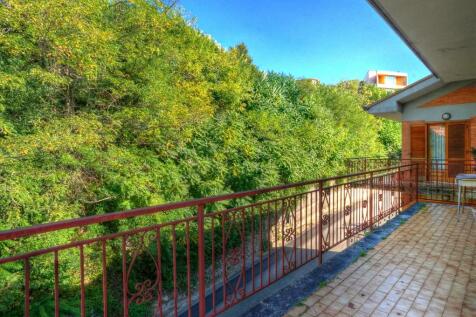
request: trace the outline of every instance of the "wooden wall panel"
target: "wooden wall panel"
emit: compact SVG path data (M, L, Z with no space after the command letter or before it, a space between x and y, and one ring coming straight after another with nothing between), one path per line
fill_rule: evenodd
M411 131L410 128L410 122L406 121L405 121L403 122L402 123L402 159L406 160L411 158L411 157L410 136ZM476 131L476 126L475 129Z
M465 150L466 144L465 140L466 130L466 126L463 122L458 124L448 124L448 140L447 149L448 159L465 159Z
M472 117L469 121L469 151L471 152L472 148L475 148L476 150L476 116L474 117ZM474 158L470 152L469 155L469 159L474 159Z
M445 95L434 99L420 106L420 107L424 108L428 108L437 106L450 105L456 105L468 103L472 103L476 102L476 84L472 84L472 85L460 88Z
M427 133L425 125L412 125L410 129L410 155L412 159L426 159L426 133Z

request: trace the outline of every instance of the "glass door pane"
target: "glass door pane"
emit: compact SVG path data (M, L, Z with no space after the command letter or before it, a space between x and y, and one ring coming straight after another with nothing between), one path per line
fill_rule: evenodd
M431 164L432 170L445 170L446 150L446 130L445 125L429 125L429 157Z

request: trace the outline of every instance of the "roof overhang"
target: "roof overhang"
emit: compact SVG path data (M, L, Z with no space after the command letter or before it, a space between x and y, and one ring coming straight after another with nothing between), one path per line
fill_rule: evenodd
M406 104L443 87L450 89L466 84L476 78L476 0L367 0L399 35L430 70L433 74L379 101L368 107L368 112L378 116L401 121L403 108Z
M446 83L476 78L476 0L379 0L367 0L393 28L431 71L437 77Z

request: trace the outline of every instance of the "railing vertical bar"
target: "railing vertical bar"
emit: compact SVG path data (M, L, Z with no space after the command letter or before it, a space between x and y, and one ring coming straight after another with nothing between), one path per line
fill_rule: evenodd
M373 172L370 172L369 187L369 202L368 206L369 212L369 224L370 230L373 230L373 220L374 200L373 189L374 191L373 184L373 176L374 178Z
M300 245L300 261L299 265L301 265L303 262L303 239L304 235L303 228L303 221L302 208L300 208L299 211L299 221L300 231L299 235ZM297 264L296 266L298 266Z
M336 183L334 186L335 206L335 224L336 238L333 245L337 245L339 243L340 239L341 232L340 227L340 208L339 191L339 187Z
M240 233L241 239L241 275L243 280L242 284L243 288L243 298L247 297L246 296L246 289L247 285L246 280L246 218L245 214L246 208L242 208L244 209L241 209L241 235Z
M391 176L393 176L390 174L386 176L386 184L384 188L384 192L386 193L387 199L387 209L385 210L389 211L389 213L390 215L395 212L392 209L392 192L393 188Z
M59 317L60 313L59 298L59 264L58 251L55 251L54 254L54 299L55 313L55 317Z
M266 231L267 231L268 249L267 261L268 269L268 279L267 284L269 285L271 281L271 235L271 223L270 206L270 202L268 202L267 205L267 217L268 227Z
M336 184L335 191L336 189L336 217L337 227L336 225L337 237L336 244L340 243L342 239L342 233L343 229L342 222L343 217L341 216L343 215L342 204L341 186Z
M256 291L255 290L255 209L253 205L251 208L251 257L252 255L251 264L252 285L252 292Z
M172 248L173 270L173 295L174 311L174 315L178 317L178 295L177 274L177 249L176 244L177 240L176 233L176 224L172 225Z
M323 261L323 209L323 182L321 179L319 182L319 193L318 214L319 218L318 223L318 229L319 233L318 234L319 254L319 264L322 265Z
M225 227L226 229L225 217L224 213L221 214L221 218L222 226L221 224L222 232L222 277L223 305L225 309L227 306L227 292L226 290L227 286L227 282L226 278L227 274L226 251L226 244L227 242L225 238Z
M213 215L211 218L211 232L212 238L211 236L212 241L211 244L212 252L211 256L212 266L212 305L213 313L216 313L216 283L215 279L216 271L215 247L215 218Z
M102 294L103 302L103 317L107 317L108 315L108 299L107 278L107 261L106 254L107 256L106 240L103 239L101 242L102 244Z
M127 241L127 235L124 235L122 238L121 248L122 252L122 291L123 299L122 297L123 305L123 316L126 317L128 316L128 283L127 262L127 251L126 247Z
M205 257L205 233L204 229L205 223L204 219L205 217L204 204L197 205L197 214L198 236L198 264L199 286L199 313L200 317L205 316L206 314L206 279L205 272L206 268ZM224 222L222 225L222 230L224 230ZM176 268L173 273L176 275ZM226 288L226 284L224 283L223 287ZM223 245L226 243L222 240ZM226 297L224 302L226 304ZM226 275L226 271L224 274Z
M291 206L284 206L284 200L283 203L281 217L281 241L282 247L281 245L282 253L282 257L281 255L282 261L282 274L284 277L285 271L285 211L286 207L290 208L289 207Z
M329 229L332 229L332 233L334 234L333 241L328 244L330 245L334 245L335 242L338 241L338 228L335 227L338 225L338 224L336 220L336 214L338 206L336 203L337 199L336 191L335 187L332 187L330 190L330 194L332 198L332 207L333 215L332 220L333 218L332 225L333 226L329 226Z
M378 204L379 208L377 208L377 217L378 221L377 222L377 226L380 226L382 218L382 214L383 216L386 210L386 203L385 186L386 176L384 176L386 175L380 176L378 184L378 191L379 195L377 196ZM381 196L381 200L380 202L380 198Z
M415 199L417 203L419 200L418 196L419 190L419 178L418 173L419 175L419 168L417 164L416 167L416 176L415 193ZM414 166L409 167L412 169L413 167Z
M197 214L198 236L198 264L199 286L199 313L200 317L206 316L206 278L205 273L206 269L205 256L205 229L204 231L205 223L205 215L204 204L197 205ZM226 289L226 283L222 286ZM224 224L221 225L224 231ZM173 273L176 275L176 268ZM222 243L225 244L224 240ZM224 274L226 275L226 271Z
M85 266L84 259L84 246L82 245L81 244L79 248L80 252L80 286L81 300L80 298L81 304L81 317L85 317L86 315L85 302L85 271L84 264Z
M398 166L397 178L398 182L398 212L399 214L402 210L402 202L401 193L402 189L401 172L401 168L402 167Z
M345 225L344 221L345 221L344 211L345 205L344 207L343 194L343 185L339 185L335 188L337 188L338 208L338 214L340 209L342 215L338 215L339 229L340 227L339 234L340 234L339 239L339 243L344 240L343 237L344 237L345 229Z
M274 229L275 227L274 234L274 242L275 250L274 254L275 268L275 273L274 280L277 280L278 276L278 251L279 253L278 244L278 201L277 199L274 203Z
M383 177L382 175L378 184L379 186L379 197L381 197L381 207L377 210L380 212L378 216L378 226L380 226L382 218L382 217L385 213L387 204L385 187L386 185L386 177L384 174Z
M333 240L335 240L335 235L336 233L333 227L334 225L334 210L335 206L333 200L334 200L333 191L332 187L329 186L328 191L328 214L329 218L328 223L328 246L330 246L333 244Z
M345 198L345 185L342 184L338 187L340 187L340 192L341 200L340 198L341 203L342 217L340 217L341 219L341 228L342 228L341 232L342 236L341 237L341 241L345 241L346 240L347 220L345 216L346 201Z
M313 244L314 238L313 240L314 234L313 216L314 212L313 205L313 201L314 191L312 191L311 190L309 200L310 198L310 226L311 234L310 232L311 238L310 244L311 252L311 257L312 259L315 255L315 251L314 253L315 247ZM308 198L307 196L306 199Z
M359 180L356 184L355 191L355 195L357 200L356 203L355 218L354 218L359 227L358 228L359 232L362 229L363 225L362 226L363 223L361 215L362 210L362 206L361 185Z
M263 286L263 247L262 220L262 205L260 205L259 208L259 226L260 254L260 271L259 269L260 275L260 290Z
M388 190L389 188L389 183L390 175L383 175L382 177L382 181L380 185L380 186L382 193L382 202L383 200L382 207L382 213L384 213L384 214L389 210L390 196L389 197L390 191Z
M191 273L190 252L190 228L189 221L187 221L186 224L186 252L187 272L187 296L188 312L188 316L191 317L192 315L192 306L191 295L192 297L191 290Z
M308 243L308 202L307 195L306 193L305 208L305 245L306 257L305 255L306 263L308 260L308 252L309 248ZM300 203L300 204L301 209L303 204L302 202L302 198L301 196Z
M358 201L357 206L357 218L359 222L360 225L359 230L361 230L365 229L365 217L363 217L363 199L364 201L363 191L362 189L363 183L359 180L357 188L357 193L356 193Z
M358 223L355 218L356 216L354 213L355 209L353 206L354 188L355 187L351 184L350 184L348 197L349 201L350 211L350 215L349 219L350 223L350 227L352 231L352 235L354 234L356 230L354 226L354 224Z
M339 232L340 234L339 227L339 203L338 190L334 183L333 192L332 196L333 194L334 199L333 203L334 207L333 212L334 217L333 226L333 230L335 233L335 237L333 243L331 244L332 246L336 245L339 240Z
M156 241L157 257L156 262L157 260L157 273L156 271L157 277L157 309L158 317L162 317L163 316L162 295L162 264L161 251L162 253L161 246L161 228L159 227L156 231Z
M366 176L363 180L362 183L362 194L364 198L365 202L365 205L363 201L362 216L365 217L367 226L367 230L370 226L369 211L368 211L370 203L369 196L369 183Z
M298 267L297 262L297 214L296 210L294 210L293 215L294 219L293 220L293 230L294 234L293 245L293 250L294 266L296 268Z
M319 214L319 200L320 202L319 196L320 198L319 194L320 190L316 188L315 193L315 197L314 201L315 207L314 211L315 215L315 241L316 257L319 256L320 256L319 253L320 252L319 247L319 237L320 233L319 228L320 221Z
M30 259L25 257L24 262L24 315L25 317L29 317L30 315Z

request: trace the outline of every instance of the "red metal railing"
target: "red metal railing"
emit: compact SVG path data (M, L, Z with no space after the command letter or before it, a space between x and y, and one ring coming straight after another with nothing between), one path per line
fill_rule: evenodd
M51 315L60 316L64 311L76 309L77 315L132 316L214 316L249 297L312 260L322 261L322 254L362 232L378 225L416 200L418 165L406 165L372 171L188 201L39 225L0 232L0 270L8 273L0 288L0 297L17 299L8 303L9 314L37 315L39 310L51 307ZM68 241L60 244L54 236L65 232ZM41 246L26 252L19 251L26 245L37 245ZM157 214L163 219L157 223Z
M368 171L396 166L403 164L417 164L419 172L419 190L418 194L420 200L455 203L457 202L457 187L455 179L456 175L461 173L470 174L476 174L476 162L471 160L444 160L404 159L376 158L354 158L347 161L347 168L348 172L352 173ZM476 189L472 188L464 188L463 199L467 204L476 205Z
M360 157L356 158L351 158L346 160L347 170L348 173L356 173L374 170L379 169L387 168L400 165L402 164L402 160L398 158L374 157ZM407 162L407 164L411 164L411 162Z

